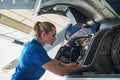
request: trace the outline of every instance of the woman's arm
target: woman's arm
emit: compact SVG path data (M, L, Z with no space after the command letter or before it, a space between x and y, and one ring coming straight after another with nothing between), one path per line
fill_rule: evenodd
M74 67L78 66L78 65L74 63L70 63L68 64L58 61L59 65L65 67Z
M82 64L78 65L74 63L66 64L62 62L57 61L59 60L54 59L49 62L43 65L43 69L44 67L45 69L54 73L61 76L65 76L65 75L74 73L82 69L81 65Z

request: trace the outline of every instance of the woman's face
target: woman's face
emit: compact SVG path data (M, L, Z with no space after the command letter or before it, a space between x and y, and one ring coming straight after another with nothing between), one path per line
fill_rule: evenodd
M56 28L53 27L51 32L48 33L46 39L46 44L53 45L53 44L56 39Z

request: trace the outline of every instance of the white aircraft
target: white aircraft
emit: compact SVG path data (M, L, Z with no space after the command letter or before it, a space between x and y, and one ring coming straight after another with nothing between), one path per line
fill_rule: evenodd
M34 15L39 16L47 14L55 14L65 18L65 17L70 19L70 23L69 21L66 26L63 26L61 30L57 34L57 41L56 41L54 46L52 47L45 47L48 51L56 46L65 40L68 41L69 46L62 46L55 57L57 59L67 63L72 62L70 61L75 62L79 64L79 60L83 59L83 65L84 69L82 71L78 71L78 73L72 75L68 75L66 79L69 80L77 80L83 78L100 78L104 77L108 78L119 79L120 77L120 0L35 0L26 0L18 1L16 0L16 4L12 6L10 4L9 7L5 6L3 6L7 3L4 2L4 5L1 5L0 6L1 9L14 9L19 8L26 9L34 9ZM10 63L11 65L8 64L7 66L3 67L3 69L13 69L17 65L18 59L16 59ZM22 30L22 31L27 33L31 31L27 28L26 30ZM78 51L78 54L72 55L74 52ZM8 23L6 23L1 21L1 23L6 24ZM19 4L24 4L26 5L22 6ZM18 30L22 29L20 27L20 29L17 27ZM70 49L68 51L67 47L68 48ZM58 23L60 22L55 22Z

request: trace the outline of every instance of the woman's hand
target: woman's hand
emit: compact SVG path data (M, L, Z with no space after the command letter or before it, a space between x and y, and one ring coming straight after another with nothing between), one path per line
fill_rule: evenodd
M82 64L71 63L67 64L59 61L55 59L52 60L47 63L43 65L43 68L47 69L47 70L52 72L58 75L63 76L74 73L82 69ZM81 61L81 63L82 63L82 62Z
M71 67L75 67L79 66L75 63L68 63L70 64L66 64L66 66Z
M82 59L79 63L80 64L73 63L65 64L67 63L59 62L60 64L61 65L65 67L76 67L77 70L81 70L83 68L82 65L82 61L83 63Z

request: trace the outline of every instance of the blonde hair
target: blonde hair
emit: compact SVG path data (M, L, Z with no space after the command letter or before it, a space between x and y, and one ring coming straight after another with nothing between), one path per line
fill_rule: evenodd
M52 28L55 28L54 24L53 24L49 22L43 22L37 21L39 22L36 22L33 28L34 32L34 36L36 37L40 37L41 33L41 32L45 32L47 34L52 31Z

